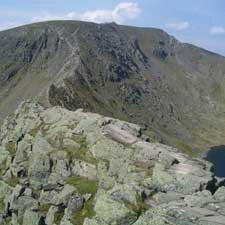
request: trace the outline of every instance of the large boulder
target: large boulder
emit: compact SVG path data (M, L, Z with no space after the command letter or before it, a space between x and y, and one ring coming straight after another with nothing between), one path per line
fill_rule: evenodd
M137 215L128 208L122 203L118 201L112 199L109 194L103 193L98 193L97 199L96 202L94 209L96 213L96 216L91 220L92 221L88 220L83 224L88 225L86 224L90 225L98 223L98 225L112 224L119 225L126 225L133 224L136 219L137 219Z

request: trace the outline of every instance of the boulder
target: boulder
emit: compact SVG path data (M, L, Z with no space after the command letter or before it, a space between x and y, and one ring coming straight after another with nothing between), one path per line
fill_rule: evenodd
M86 177L88 179L92 180L96 180L97 178L97 172L96 165L94 165L90 163L80 160L74 159L73 162L72 170L72 174L76 176Z
M23 217L23 225L39 225L40 220L40 216L38 212L34 211L26 210Z
M93 221L98 221L99 225L111 224L120 225L126 225L133 224L134 222L137 218L136 214L129 209L122 203L118 201L113 200L108 194L104 193L99 193L97 197L96 203L94 209L96 213L96 215L93 219L95 220ZM90 221L88 222L85 223L93 224Z
M75 187L74 187L70 185L66 184L63 189L59 193L55 194L51 200L51 203L54 205L58 205L62 204L67 205L68 202L70 198L76 190Z
M76 195L71 196L69 200L67 205L67 209L68 215L72 216L73 215L82 209L83 205L84 205L84 201L83 197L78 194Z
M28 176L30 180L31 185L32 185L37 188L41 186L42 184L46 184L48 182L48 178L50 174L50 161L49 157L46 153L34 152L31 156L29 161Z

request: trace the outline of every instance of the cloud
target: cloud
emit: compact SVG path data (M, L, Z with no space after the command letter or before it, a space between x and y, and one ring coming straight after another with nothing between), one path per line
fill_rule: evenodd
M78 20L94 22L99 23L109 22L124 23L129 20L136 19L141 12L141 10L138 4L139 3L131 2L123 2L116 5L114 9L108 10L103 9L93 10L89 10L82 13L79 13L75 11L73 11L63 15L54 15L46 13L44 15L32 18L32 22L46 21L49 20Z
M182 22L177 22L167 23L166 26L167 28L177 31L182 31L188 29L190 27L190 23L186 21L180 21Z
M210 28L210 32L212 35L221 34L225 34L225 28L221 26L214 26Z

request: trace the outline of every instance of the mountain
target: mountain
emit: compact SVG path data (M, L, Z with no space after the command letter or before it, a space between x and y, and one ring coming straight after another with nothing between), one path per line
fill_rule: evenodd
M0 135L0 224L5 225L11 224L16 225L162 225L170 224L177 225L224 225L225 217L225 195L224 178L217 178L211 171L213 165L201 159L191 159L188 155L180 153L177 149L158 143L151 143L144 141L145 137L141 133L141 128L137 125L116 119L92 113L84 112L80 109L73 112L58 106L45 109L37 103L23 102L15 112L2 125Z
M225 58L192 45L180 42L163 31L158 29L121 26L113 23L109 24L98 24L75 21L55 21L28 25L5 31L0 32L0 115L1 121L16 109L21 102L28 99L38 101L42 106L47 107L59 105L70 110L82 108L86 111L96 112L108 116L139 124L144 134L150 137L150 141L156 140L176 147L192 155L208 149L212 146L224 144L225 136Z

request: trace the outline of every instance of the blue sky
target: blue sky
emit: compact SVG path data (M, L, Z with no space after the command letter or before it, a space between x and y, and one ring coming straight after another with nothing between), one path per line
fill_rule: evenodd
M163 29L183 42L189 42L215 52L225 55L225 0L123 0L125 1L117 0L1 0L0 9L0 30L6 29L20 25L44 20L67 19L81 20L97 22L107 22L114 21L120 24L125 24L146 27L157 27Z

